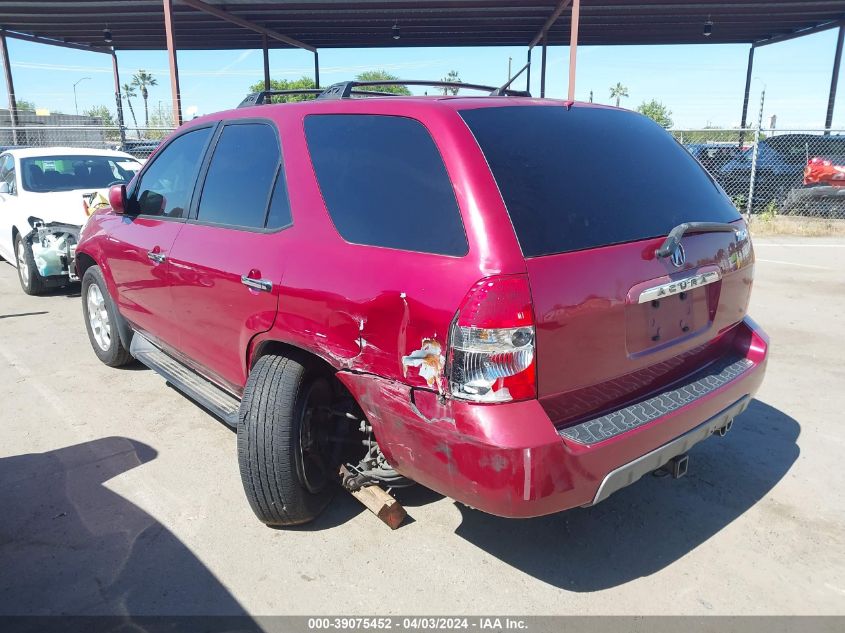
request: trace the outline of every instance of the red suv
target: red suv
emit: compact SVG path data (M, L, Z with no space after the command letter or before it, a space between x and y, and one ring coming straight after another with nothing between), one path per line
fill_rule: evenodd
M755 259L745 223L725 195L689 153L656 124L637 113L607 107L513 96L353 98L355 85L345 84L307 102L246 107L193 120L171 135L128 186L111 189L111 208L89 218L76 253L85 321L94 351L107 365L118 366L137 358L237 430L239 464L245 491L256 516L269 525L309 522L326 506L338 480L351 487L378 483L391 488L417 482L485 512L510 517L536 516L595 503L661 466L683 475L688 448L716 432L723 436L763 381L768 338L747 315Z

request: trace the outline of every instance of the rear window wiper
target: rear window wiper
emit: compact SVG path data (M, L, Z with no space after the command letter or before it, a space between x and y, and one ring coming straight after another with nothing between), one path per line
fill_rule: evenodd
M656 258L662 258L669 257L675 250L685 234L715 232L739 232L743 227L728 223L712 222L686 222L679 225L672 229L663 243L655 252Z

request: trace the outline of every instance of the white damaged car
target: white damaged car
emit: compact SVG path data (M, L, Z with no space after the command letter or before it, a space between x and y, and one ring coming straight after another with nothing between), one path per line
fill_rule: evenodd
M81 228L98 204L106 202L110 185L128 183L141 167L141 163L131 155L117 151L61 147L10 149L0 154L0 255L17 268L22 290L32 295L76 281L73 262Z

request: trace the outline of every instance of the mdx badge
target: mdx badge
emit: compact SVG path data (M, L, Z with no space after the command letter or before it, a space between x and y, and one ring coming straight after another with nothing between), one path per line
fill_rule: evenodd
M642 291L638 299L638 303L644 303L660 299L714 283L721 279L721 273L717 270L712 270L678 280L652 287Z

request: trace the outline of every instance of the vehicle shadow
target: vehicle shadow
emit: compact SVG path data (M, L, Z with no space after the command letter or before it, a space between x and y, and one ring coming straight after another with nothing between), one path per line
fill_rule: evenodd
M598 505L533 519L512 520L493 517L458 504L463 521L456 531L459 536L516 568L554 586L575 592L589 592L610 588L659 571L713 536L761 500L784 476L798 457L799 422L775 408L755 400L737 420L731 432L723 439L714 436L691 450L689 475L679 480L647 476Z
M124 437L107 437L51 451L0 458L0 561L0 615L110 615L128 619L146 615L239 615L243 626L250 622L240 604L190 550L162 524L134 504L106 487L106 481L154 459L157 451L146 445ZM210 631L218 630L212 621Z

